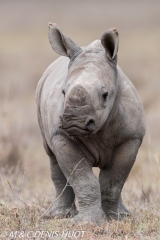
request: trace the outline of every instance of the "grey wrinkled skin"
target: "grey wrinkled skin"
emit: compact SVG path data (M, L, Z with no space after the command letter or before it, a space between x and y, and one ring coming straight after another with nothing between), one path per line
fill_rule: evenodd
M124 184L135 161L137 153L145 133L145 116L141 101L135 88L117 64L118 41L118 34L115 28L105 31L100 40L95 41L86 47L81 48L74 43L70 38L63 34L57 25L49 23L49 38L52 48L62 56L50 65L43 75L38 84L36 96L37 98L38 119L43 139L44 147L50 159L51 169L51 176L55 186L56 194L57 199L47 215L49 217L72 217L73 222L91 222L99 224L105 221L113 218L118 220L130 214L122 202L121 193ZM92 167L100 167L100 172L99 180L93 175ZM76 198L78 205L78 212L75 205Z

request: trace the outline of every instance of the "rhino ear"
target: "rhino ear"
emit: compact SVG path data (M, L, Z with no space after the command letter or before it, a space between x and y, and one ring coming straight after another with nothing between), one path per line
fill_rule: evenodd
M112 29L110 29L104 32L101 38L101 42L105 50L107 56L109 60L117 60L117 55L119 43L118 34L117 30L114 28Z
M49 23L49 40L53 50L59 54L71 58L78 52L82 50L82 49L73 42L69 37L62 33L57 25L58 24L53 23Z

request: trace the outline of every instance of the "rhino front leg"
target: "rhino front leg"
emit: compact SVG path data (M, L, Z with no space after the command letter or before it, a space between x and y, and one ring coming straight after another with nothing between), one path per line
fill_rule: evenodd
M50 157L51 177L53 181L55 188L56 194L56 198L53 206L45 216L46 217L56 217L61 218L72 217L76 215L78 213L75 206L75 195L73 191L72 187L67 185L67 181L66 178L60 168L54 155L50 156Z
M113 218L118 220L130 214L130 213L127 209L123 204L121 196L121 192L124 184L126 180L135 161L138 150L141 144L141 142L138 138L137 140L131 140L124 143L118 147L115 151L113 155L112 162L112 164L109 169L100 171L100 175L99 179L100 183L102 200L102 207L106 215L109 219Z
M89 162L81 153L74 143L64 136L59 135L53 138L52 140L55 152L56 158L65 176L68 180L74 191L76 198L78 202L79 212L80 213L73 218L73 222L83 222L81 223L89 222L93 222L97 223L104 222L106 218L105 214L101 207L101 199L100 186L98 180L95 176L92 171L92 167Z

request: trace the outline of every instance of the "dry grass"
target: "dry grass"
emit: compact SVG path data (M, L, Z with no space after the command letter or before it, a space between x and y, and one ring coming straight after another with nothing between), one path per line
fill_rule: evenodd
M28 206L22 209L16 208L8 209L7 207L3 206L0 207L0 235L5 231L9 233L12 231L25 232L26 234L30 231L58 231L61 233L64 231L85 231L83 239L91 240L92 239L139 239L159 239L160 223L160 216L158 216L158 212L152 204L147 203L144 208L138 209L133 212L133 216L124 220L120 222L112 221L101 226L97 226L90 224L82 226L83 225L74 225L69 222L69 220L44 220L40 218L41 208L37 206L28 207Z
M159 76L160 48L159 41L160 37L159 16L160 2L155 0L153 4L150 0L129 2L111 1L95 1L79 2L71 0L69 5L67 1L55 1L51 0L45 1L16 1L1 1L0 11L1 21L0 36L1 34L0 57L1 76L0 81L0 198L0 235L5 231L26 231L46 230L50 231L77 230L82 230L86 231L83 238L88 240L95 239L160 239L160 150L159 146L160 138L160 130L159 126L160 118L159 108L160 104L159 90L160 86ZM120 222L113 221L100 226L87 225L83 226L73 225L67 220L45 220L40 217L54 199L54 188L50 177L49 162L42 145L42 141L36 117L35 91L38 80L46 68L57 56L51 49L47 36L47 21L57 22L63 30L80 45L85 45L100 37L104 30L114 26L119 30L120 35L119 64L135 85L142 99L145 109L147 120L147 132L131 173L124 187L123 196L124 202L134 215ZM98 175L98 170L94 169L95 174Z

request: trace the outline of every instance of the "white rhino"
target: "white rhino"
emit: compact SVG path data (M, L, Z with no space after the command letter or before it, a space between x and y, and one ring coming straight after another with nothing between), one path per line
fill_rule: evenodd
M137 153L145 133L145 115L141 101L135 88L117 64L117 56L119 40L117 29L111 29L104 32L100 40L96 40L86 47L82 48L78 46L68 37L62 33L56 24L49 23L49 40L54 51L63 56L59 58L49 66L38 83L37 92L37 98L38 118L39 124L43 138L44 147L50 159L51 169L51 176L55 186L57 200L54 205L49 211L48 216L53 217L72 217L73 221L100 223L111 218L120 219L129 214L129 212L122 202L121 193L123 186L135 161ZM100 167L100 173L98 180L92 171L92 167ZM75 197L78 204L78 212L75 203Z

